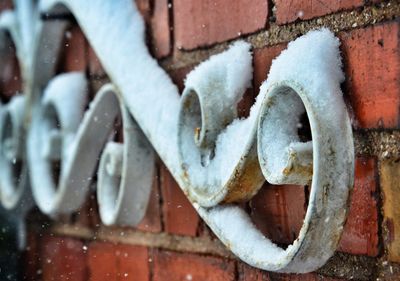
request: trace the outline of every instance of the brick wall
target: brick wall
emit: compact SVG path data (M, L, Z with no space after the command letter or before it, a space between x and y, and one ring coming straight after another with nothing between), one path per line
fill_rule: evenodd
M400 280L400 94L399 1L350 0L346 1L266 0L206 0L198 1L176 0L135 0L147 24L147 39L150 50L182 91L185 75L206 58L225 49L232 40L244 39L253 45L254 87L246 93L246 99L240 104L241 114L245 115L258 92L258 88L267 75L271 62L286 46L287 42L316 27L325 26L334 31L340 39L346 77L342 89L352 117L356 149L355 186L351 202L350 214L337 252L331 260L317 272L303 275L289 275L265 272L254 269L241 262L225 249L196 213L163 164L159 160L147 214L137 228L104 227L100 222L94 193L89 196L85 205L76 213L53 222L33 210L29 217L29 233L28 246L21 257L23 280L140 280L235 280L239 281L262 280ZM301 186L273 186L265 184L264 188L246 205L246 209L259 229L277 243L284 245L292 242L296 237L302 224L308 198L308 188ZM93 94L108 78L79 27L75 23L65 34L65 46L59 58L58 72L81 70L87 73ZM15 58L11 57L1 70L0 91L4 102L20 88L19 69ZM9 1L1 1L0 9L10 7Z

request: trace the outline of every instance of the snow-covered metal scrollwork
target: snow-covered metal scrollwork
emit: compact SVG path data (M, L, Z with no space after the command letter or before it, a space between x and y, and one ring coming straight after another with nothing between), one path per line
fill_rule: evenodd
M237 117L237 105L247 88L251 86L252 68L250 45L243 42L236 43L228 50L212 57L201 64L188 75L182 97L169 77L151 56L145 44L144 22L132 1L41 0L38 5L16 5L16 15L20 9L30 16L32 26L38 26L28 35L34 47L32 51L26 52L18 58L28 61L30 73L25 80L25 132L29 131L28 154L31 182L35 199L42 211L53 216L74 211L83 201L98 163L98 195L101 218L105 224L122 224L135 225L142 217L148 201L154 165L154 157L148 141L168 168L199 214L224 244L241 259L251 265L266 270L284 272L310 272L323 265L336 249L346 217L348 200L353 183L354 152L351 128L339 85L343 80L338 39L328 30L324 29L311 32L292 42L273 63L268 78L263 84L248 117L243 119ZM298 184L311 186L307 212L298 238L287 249L280 248L263 235L252 223L248 215L235 203L248 200L259 190L265 179L275 184ZM51 57L57 55L66 21L55 23L38 18L39 13L46 15L69 13L73 15L99 58L112 83L101 89L85 112L85 79L82 74L72 73L60 75L53 79L55 62ZM304 113L309 117L311 131L311 140L303 140L299 137L297 124ZM115 119L119 114L123 123L123 144L112 138L112 130ZM54 164L59 165L55 175Z

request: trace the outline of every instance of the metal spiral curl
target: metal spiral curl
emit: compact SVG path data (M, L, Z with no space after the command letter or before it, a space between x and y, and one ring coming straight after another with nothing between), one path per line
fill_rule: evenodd
M284 272L310 272L323 265L336 249L346 216L348 200L354 177L354 155L350 122L340 92L340 82L323 75L316 83L305 76L301 67L307 65L316 77L341 66L339 61L332 66L310 64L307 55L295 56L284 65L282 74L272 66L269 79L262 86L256 102L246 120L237 120L236 106L252 77L250 48L243 42L232 48L231 60L226 59L228 51L212 58L195 69L192 79L188 78L182 98L169 77L150 55L145 44L144 22L132 1L41 0L36 7L29 1L19 0L17 7L19 24L22 35L19 59L23 61L25 93L27 102L25 130L29 129L28 156L35 199L42 211L51 215L72 212L82 203L98 159L101 154L98 186L101 218L105 224L136 224L144 214L151 185L153 155L142 134L146 137L186 194L199 214L224 244L241 259L251 265L266 270ZM55 62L52 58L58 53L65 21L47 23L39 18L39 14L52 15L66 12L72 14L96 53L113 84L102 89L91 103L81 122L75 123L69 135L62 132L72 113L43 99L43 92L54 74ZM307 214L298 238L286 249L280 248L265 237L253 225L248 215L234 203L249 200L257 191L266 179L273 183L312 184ZM41 170L34 165L54 160L62 162L58 188L53 184L40 185L39 175L51 179L49 164ZM313 141L301 142L294 125L304 111L309 117ZM120 113L123 119L124 144L109 140L113 117ZM321 48L336 56L337 47L326 46L314 38L313 55L318 56ZM234 157L220 145L226 136L235 138L236 144L232 146L235 153ZM58 116L61 126L48 126L43 129L47 117ZM336 118L324 117L332 115L332 103L339 111ZM324 33L330 43L335 40L332 34ZM82 104L81 97L74 101L79 109ZM35 46L31 51L26 42ZM128 25L132 32L125 32Z

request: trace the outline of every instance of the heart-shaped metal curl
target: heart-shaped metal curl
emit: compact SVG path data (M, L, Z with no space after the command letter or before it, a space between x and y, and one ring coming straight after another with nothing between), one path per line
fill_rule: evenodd
M187 187L186 194L195 202L205 207L210 207L222 202L232 202L243 201L251 198L260 187L264 179L258 166L256 150L254 145L255 127L246 132L237 143L244 148L237 153L231 152L230 157L225 157L228 151L223 143L228 141L230 128L227 128L237 116L237 105L246 90L251 84L251 66L252 62L249 43L238 42L225 52L212 57L207 61L201 64L189 74L185 82L185 88L181 101L178 129L178 148L183 171L182 179Z
M206 209L194 204L197 210L218 237L238 256L248 264L269 271L304 273L314 271L321 266L332 256L338 245L346 218L350 193L354 178L354 150L351 126L340 88L340 84L344 78L341 67L338 39L328 30L313 31L289 44L288 48L273 62L267 81L263 83L259 95L250 115L255 112L258 118L257 139L257 149L260 166L267 180L277 184L286 183L302 184L311 182L310 196L306 215L298 237L291 245L284 249L275 244L262 234L253 224L244 210L229 204ZM311 129L312 141L301 142L297 132L300 117L303 112L307 113Z
M27 166L25 162L25 139L23 126L23 122L25 111L25 100L24 96L18 95L13 97L9 103L3 108L0 121L0 188L2 205L7 209L14 209L20 201L24 193L29 187L29 179Z
M80 207L85 197L96 162L86 166L79 158L84 157L76 147L79 140L84 132L77 132L82 120L87 98L87 82L83 73L77 72L59 75L51 81L46 89L39 109L33 117L29 134L28 145L28 156L31 173L31 180L34 197L40 209L45 213L51 215L69 212Z
M30 187L28 165L26 161L25 136L26 132L25 123L26 113L30 105L28 99L24 96L15 95L3 108L0 118L0 194L2 206L9 211L9 215L10 221L14 224L18 232L17 236L18 248L22 250L26 244L26 229L25 222L27 213L34 205ZM33 51L31 42L26 42L27 38L23 38L27 33L25 27L34 28L27 22L31 21L25 11L32 11L30 1L16 1L18 7L24 11L3 11L0 16L0 68L6 67L10 60L18 59L19 75L11 78L14 79L20 79L24 82L23 87L23 93L30 89L29 75L33 73L29 70L31 56L27 56L27 50Z
M95 104L103 103L105 112L114 112L116 115L108 115L109 120L104 120L112 125L117 115L121 115L123 136L123 143L113 141L109 141L106 145L101 157L98 173L98 192L97 196L99 204L99 209L102 222L107 225L117 224L133 226L140 222L146 211L153 181L155 162L153 150L141 130L127 110L123 102L122 98L113 85L109 84L102 87L97 94L93 102ZM120 110L116 111L114 109L110 110L109 106L116 106Z

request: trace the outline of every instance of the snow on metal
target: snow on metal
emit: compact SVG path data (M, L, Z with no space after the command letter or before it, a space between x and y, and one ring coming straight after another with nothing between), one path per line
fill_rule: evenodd
M101 88L94 99L93 104L103 104L103 112L108 113L107 117L112 127L115 116L110 115L110 111L121 115L123 139L123 143L115 141L109 141L106 145L101 157L98 172L98 200L101 218L103 223L107 225L117 224L122 225L136 225L141 221L145 214L152 186L155 167L154 152L141 130L129 113L124 104L121 96L113 85L107 84Z
M224 244L241 259L251 265L266 270L284 272L310 272L323 265L336 249L347 214L347 203L353 183L354 152L351 127L339 88L343 77L338 47L340 41L327 29L313 31L289 44L288 48L273 62L269 76L260 89L260 93L247 118L237 119L237 105L252 80L252 58L249 45L242 42L202 63L188 75L182 97L169 77L149 53L145 41L144 22L132 0L111 1L99 0L41 0L38 7L35 2L17 0L15 12L5 12L0 19L0 26L6 26L13 36L24 79L25 108L23 114L21 132L28 135L27 145L31 185L36 202L42 211L54 217L60 214L75 211L83 202L98 163L98 196L101 218L104 224L136 225L141 219L147 206L153 176L154 158L150 143L200 215ZM234 203L250 200L266 180L275 184L298 184L311 186L308 209L298 238L287 249L280 248L263 235L252 223L248 215ZM67 21L48 21L42 18L65 13L72 14L99 58L112 83L103 87L96 96L85 113L85 77L79 73L66 73L53 78L58 53ZM305 113L308 117L311 129L311 140L302 140L298 133L298 122ZM112 139L114 119L120 115L123 123L123 144ZM1 142L1 149L19 144L8 140ZM52 172L60 165L58 173Z

